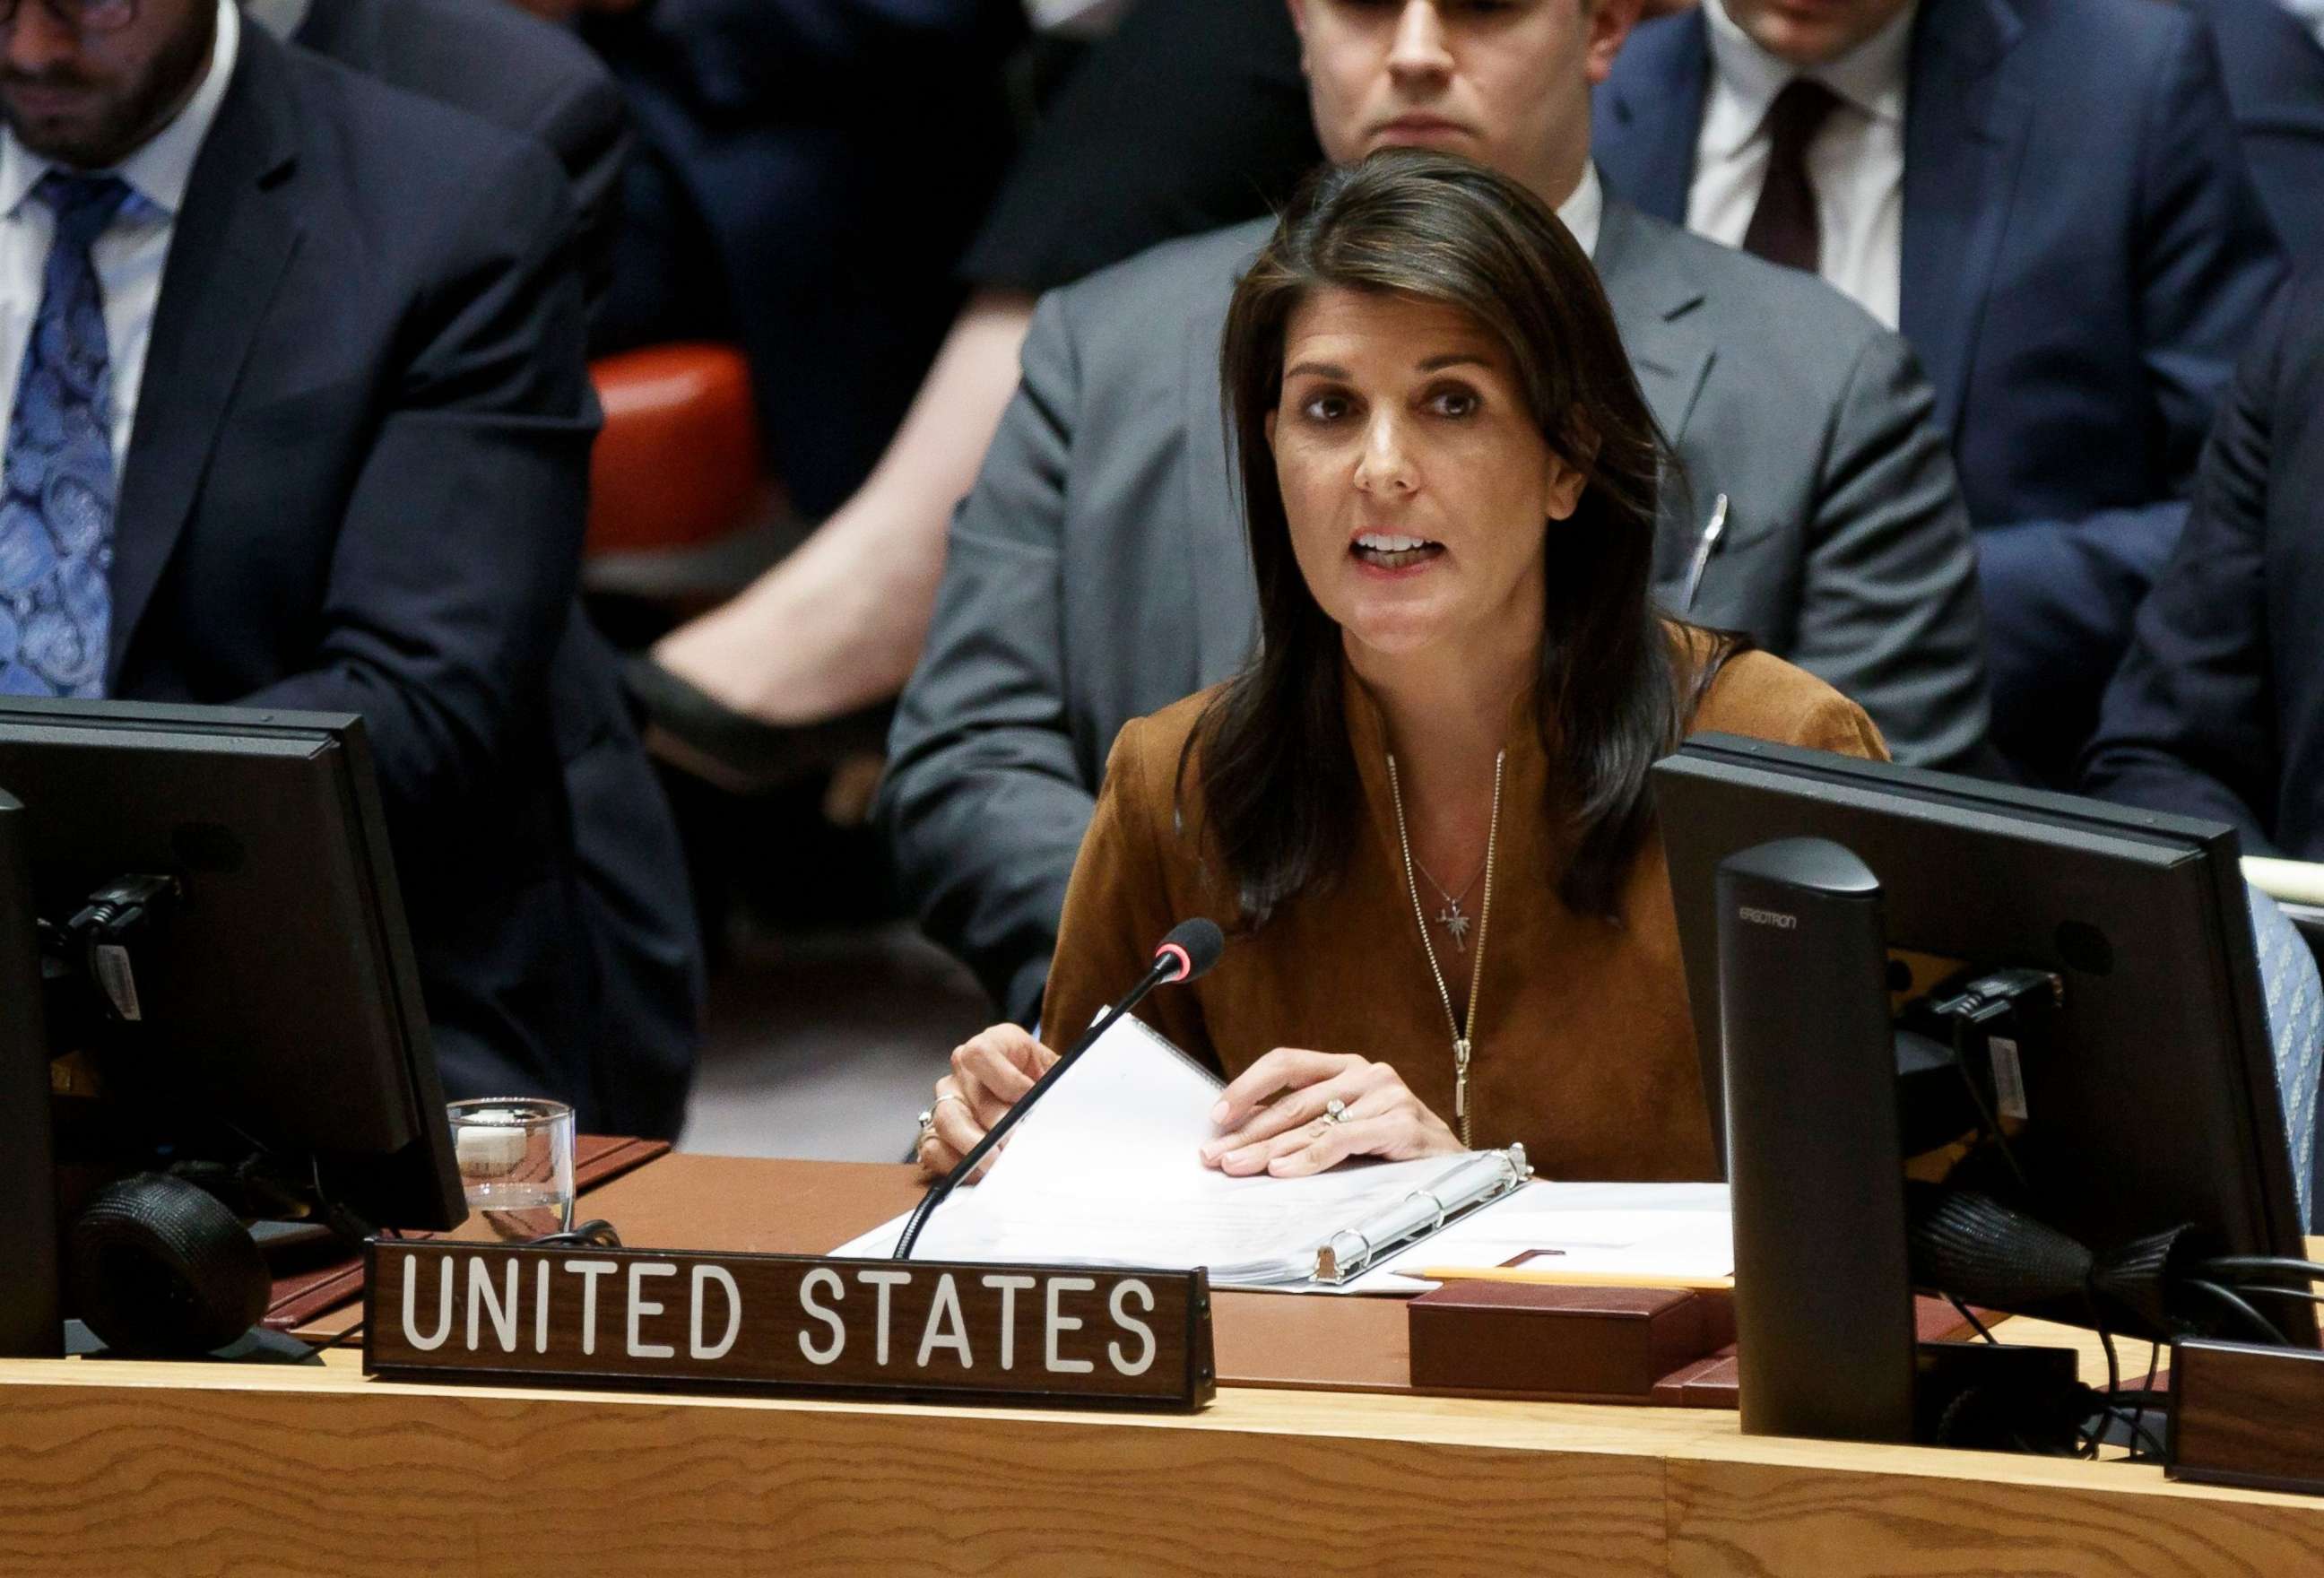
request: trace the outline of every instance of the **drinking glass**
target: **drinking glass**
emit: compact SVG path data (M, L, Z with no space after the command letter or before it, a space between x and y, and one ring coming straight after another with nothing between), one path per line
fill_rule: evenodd
M450 1103L448 1112L459 1173L470 1213L458 1236L522 1241L572 1229L574 1205L574 1113L569 1106L553 1100L524 1098L481 1098Z

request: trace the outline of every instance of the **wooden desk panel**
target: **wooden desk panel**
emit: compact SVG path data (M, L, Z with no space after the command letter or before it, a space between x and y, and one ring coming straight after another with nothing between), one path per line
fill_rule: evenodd
M2324 1502L2273 1507L2189 1501L2166 1494L2160 1470L2117 1463L2085 1464L2089 1483L2024 1482L2012 1470L2026 1460L1998 1459L2003 1465L1980 1481L1951 1481L1915 1472L1858 1472L1763 1463L1673 1462L1670 1465L1668 1572L1688 1578L1738 1578L1767 1574L1880 1574L1882 1578L1950 1578L1963 1574L2171 1575L2174 1578L2281 1578L2324 1571ZM1844 1449L1831 1448L1833 1468L1849 1462Z
M343 1354L327 1370L63 1362L0 1364L0 1570L14 1578L137 1578L143 1574L530 1574L784 1573L1232 1573L1280 1564L1316 1573L1904 1574L2277 1575L2324 1570L2324 1501L2167 1483L2150 1467L1743 1438L1731 1414L1246 1390L1191 1420L368 1384Z

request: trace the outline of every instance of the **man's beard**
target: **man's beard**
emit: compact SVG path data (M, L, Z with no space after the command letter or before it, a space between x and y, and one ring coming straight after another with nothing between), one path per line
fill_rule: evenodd
M93 115L76 115L63 125L47 125L17 115L6 94L18 87L85 88L101 97L103 88L75 70L34 75L0 70L0 118L28 151L52 162L78 169L98 169L115 166L163 127L190 97L204 74L216 33L215 8L198 3L193 13L200 21L169 41L149 66L143 80L109 99L92 98Z

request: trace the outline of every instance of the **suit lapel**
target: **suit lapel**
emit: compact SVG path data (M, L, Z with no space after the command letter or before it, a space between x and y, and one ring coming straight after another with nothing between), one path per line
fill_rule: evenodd
M2023 26L2010 0L1927 0L1915 24L1906 112L1899 328L1921 357L1936 392L1938 420L1950 432L1958 432L1977 334L2003 238L2033 97L2001 68Z
M1596 131L1596 157L1610 189L1638 209L1674 224L1684 224L1708 85L1709 56L1706 25L1698 8L1641 30L1624 50L1615 78L1602 97Z
M1642 392L1674 448L1682 442L1694 405L1716 352L1698 307L1706 300L1706 290L1673 245L1658 245L1657 223L1609 197L1602 218L1594 261Z
M1257 606L1232 447L1228 435L1219 374L1219 352L1233 281L1222 281L1213 309L1207 302L1199 319L1187 325L1182 352L1186 489L1186 557L1196 619L1196 667L1188 693L1234 673L1250 654L1256 635ZM1251 228L1252 249L1260 245L1273 226L1264 220ZM1238 280L1250 261L1246 254L1233 264Z
M279 44L254 24L243 28L235 76L191 172L161 283L116 514L107 683L117 680L124 657L191 509L258 326L299 244L300 230L281 187L289 179L296 146L292 106Z

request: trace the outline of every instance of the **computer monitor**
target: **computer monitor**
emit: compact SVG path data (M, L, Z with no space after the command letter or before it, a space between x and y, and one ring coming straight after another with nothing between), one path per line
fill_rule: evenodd
M372 1226L442 1230L465 1215L413 952L408 937L365 732L355 715L11 697L0 704L0 982L42 976L48 1015L0 1014L0 1092L56 1091L53 1101L0 1104L0 1154L54 1153L58 1166L88 1172L205 1158L232 1166L263 1154L268 1171ZM0 1278L14 1318L0 1311L0 1331L18 1331L42 1295L25 1278ZM36 919L40 961L21 957ZM91 902L129 879L125 898ZM0 1203L22 1218L23 1198Z
M2022 1067L2024 1129L2013 1146L2025 1173L2030 1213L2098 1251L2186 1223L2209 1230L2232 1252L2302 1256L2302 1232L2235 833L2220 825L1732 736L1702 734L1655 767L1655 791L1713 1130L1723 1140L1717 871L1732 854L1784 838L1821 837L1851 851L1878 880L1889 946L1984 968L2017 967L2048 973L2059 981L2052 1050Z

